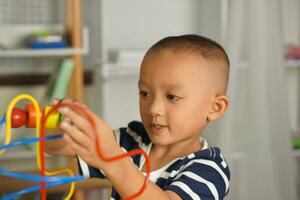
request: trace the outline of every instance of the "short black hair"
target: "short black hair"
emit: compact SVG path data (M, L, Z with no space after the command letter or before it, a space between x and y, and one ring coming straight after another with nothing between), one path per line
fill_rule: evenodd
M224 71L226 79L226 83L225 90L226 92L229 76L230 62L227 54L223 47L220 44L213 40L203 36L194 34L185 34L187 35L169 36L164 38L160 40L152 46L150 48L147 52L145 56L146 57L155 52L163 50L169 49L175 52L181 52L192 53L196 55L199 55L206 59L213 61L220 61L224 63Z

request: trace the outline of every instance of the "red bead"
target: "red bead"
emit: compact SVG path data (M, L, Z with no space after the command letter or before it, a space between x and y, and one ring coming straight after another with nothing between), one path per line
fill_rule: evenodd
M26 124L27 122L27 112L21 109L17 108L13 108L12 110L11 117L11 127L14 128L18 128Z

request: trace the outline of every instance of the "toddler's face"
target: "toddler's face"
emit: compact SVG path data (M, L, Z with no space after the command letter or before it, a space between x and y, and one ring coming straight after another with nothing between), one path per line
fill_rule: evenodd
M207 116L211 109L213 98L215 95L212 85L211 70L209 70L209 64L205 59L190 55L167 50L157 53L153 53L144 60L141 67L139 84L140 100L140 114L144 125L153 143L160 145L171 145L189 140L195 140L201 131L207 123Z

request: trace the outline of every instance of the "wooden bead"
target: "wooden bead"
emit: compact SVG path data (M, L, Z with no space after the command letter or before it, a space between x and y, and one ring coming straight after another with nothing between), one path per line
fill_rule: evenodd
M48 117L46 122L45 127L50 129L53 128L53 129L58 127L58 126L60 119L60 114L58 112L54 111L52 111L50 115ZM54 107L52 106L46 106L44 110L44 115L46 116L49 111Z
M26 106L26 110L28 114L28 119L26 125L27 128L35 128L36 126L36 111L33 105L34 104L27 104ZM40 115L39 117L41 117Z
M27 112L19 108L14 108L12 109L11 118L11 127L14 128L18 128L26 124L27 122Z

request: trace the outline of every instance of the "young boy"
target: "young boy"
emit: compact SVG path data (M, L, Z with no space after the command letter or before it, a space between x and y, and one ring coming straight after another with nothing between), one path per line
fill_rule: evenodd
M226 93L229 70L229 61L225 51L219 44L207 38L196 35L183 35L164 38L152 46L146 54L141 65L140 74L138 85L140 97L140 114L142 122L135 121L128 124L128 127L114 131L99 117L88 111L95 119L100 141L100 147L105 157L112 157L137 148L143 149L149 156L151 163L151 169L150 182L143 193L135 199L148 199L171 200L219 199L223 199L229 190L230 172L228 166L221 153L219 148L210 148L205 140L199 136L209 122L218 118L226 111L229 103ZM72 108L63 107L58 110L65 116L65 120L59 125L64 135L63 140L47 145L47 152L57 155L78 156L81 174L88 177L107 177L114 187L112 193L112 199L123 199L136 193L143 184L145 171L144 158L140 156L122 159L114 162L105 162L98 159L92 127L85 117ZM68 103L73 100L63 100Z

